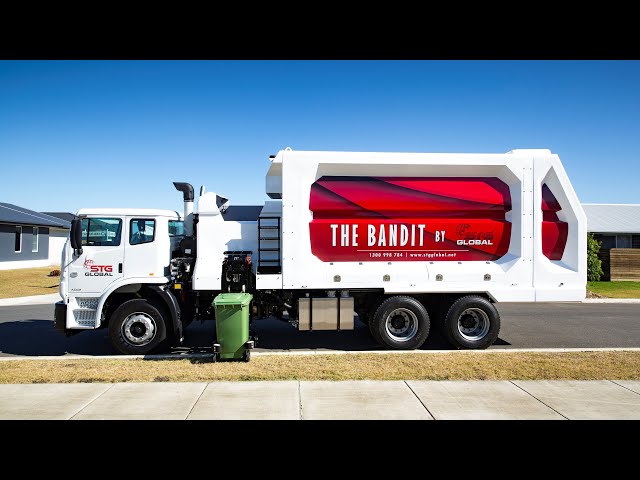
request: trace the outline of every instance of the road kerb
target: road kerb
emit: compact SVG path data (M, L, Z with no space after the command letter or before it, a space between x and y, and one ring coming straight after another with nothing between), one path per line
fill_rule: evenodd
M620 347L618 348L534 348L471 350L381 350L355 351L314 350L304 351L252 352L252 357L269 356L329 355L340 355L345 354L349 355L368 354L417 354L484 355L512 353L561 353L584 352L633 352L640 351L639 347ZM182 353L180 354L146 355L101 355L97 356L83 355L75 355L19 357L0 357L0 361L51 360L63 360L112 359L127 360L136 359L159 360L198 359L212 358L213 354L205 353Z

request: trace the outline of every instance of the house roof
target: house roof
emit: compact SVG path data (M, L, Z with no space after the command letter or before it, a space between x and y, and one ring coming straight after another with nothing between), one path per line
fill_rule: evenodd
M70 222L75 218L75 214L68 212L40 212L43 214L61 219L65 221Z
M70 229L70 222L45 214L26 209L12 204L4 203L0 202L0 223L20 225L27 225L51 227Z
M640 233L640 204L582 204L587 217L587 231L594 233Z

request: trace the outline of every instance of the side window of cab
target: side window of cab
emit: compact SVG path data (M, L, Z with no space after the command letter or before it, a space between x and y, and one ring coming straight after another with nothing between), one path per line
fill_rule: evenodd
M130 245L136 245L153 242L155 238L155 220L149 219L132 219L130 222L130 228L129 230L130 234L129 241Z
M117 218L88 218L84 217L81 222L82 227L82 246L107 246L111 247L120 245L122 226L122 220Z

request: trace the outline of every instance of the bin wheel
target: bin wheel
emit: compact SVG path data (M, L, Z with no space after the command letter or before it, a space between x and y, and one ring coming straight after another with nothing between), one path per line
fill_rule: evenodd
M219 353L214 353L212 358L212 362L215 363L220 359Z
M251 351L249 350L245 350L245 351L242 358L244 362L249 362L251 358Z

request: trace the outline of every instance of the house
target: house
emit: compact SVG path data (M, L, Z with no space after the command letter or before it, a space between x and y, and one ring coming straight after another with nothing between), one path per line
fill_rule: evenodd
M60 265L62 249L70 230L70 221L50 215L30 210L11 204L0 202L0 270L36 267L52 265Z
M42 214L58 218L62 220L66 221L70 223L75 217L76 216L72 213L66 212L41 212Z
M56 265L60 262L60 258L65 242L69 235L69 231L67 230L64 232L57 232L49 237L49 246L50 252L49 259L56 259L51 265ZM57 218L69 223L69 226L75 217L74 213L64 212L41 212L42 214Z
M602 261L603 275L601 280L640 280L640 204L582 204L587 217L587 231L594 234L594 238L601 243L599 257Z

